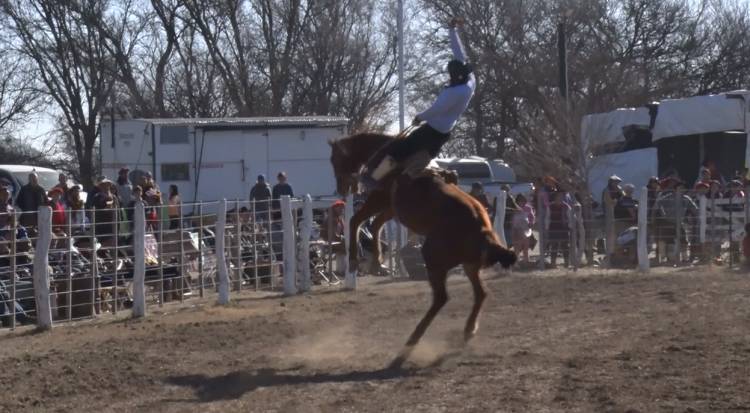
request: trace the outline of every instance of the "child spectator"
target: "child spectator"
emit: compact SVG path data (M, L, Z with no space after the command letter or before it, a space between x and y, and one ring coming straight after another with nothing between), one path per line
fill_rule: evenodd
M58 185L49 191L48 195L50 199L50 206L52 209L52 215L51 219L53 227L53 231L57 233L64 232L66 224L66 215L65 206L63 202L63 190Z
M169 222L170 222L169 229L172 230L180 228L181 202L177 185L172 184L169 188L168 210Z
M523 262L529 264L529 255L530 241L532 234L532 230L534 223L534 212L532 207L528 204L524 195L520 194L516 198L516 203L518 208L513 214L511 227L512 227L511 235L513 248L517 255L523 255Z

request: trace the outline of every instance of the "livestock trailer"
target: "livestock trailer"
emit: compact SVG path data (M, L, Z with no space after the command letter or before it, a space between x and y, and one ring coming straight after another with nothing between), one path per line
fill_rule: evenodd
M634 183L638 189L647 183L649 176L675 175L692 184L697 178L700 167L704 162L713 162L721 174L728 179L748 166L750 159L750 146L747 141L750 122L748 116L750 91L740 90L721 94L662 100L639 107L620 109L610 112L583 116L581 128L582 142L592 156L589 160L589 182L592 193L598 196L606 185L607 177L617 173L625 182Z
M347 119L336 117L282 117L278 118L236 118L114 119L101 119L101 151L102 173L114 180L120 167L128 167L131 171L131 178L136 178L149 170L164 192L171 183L178 186L183 202L211 201L222 199L247 199L259 173L266 175L268 184L274 185L277 172L285 171L296 194L330 195L335 193L335 181L330 162L330 147L327 140L340 138L347 133Z

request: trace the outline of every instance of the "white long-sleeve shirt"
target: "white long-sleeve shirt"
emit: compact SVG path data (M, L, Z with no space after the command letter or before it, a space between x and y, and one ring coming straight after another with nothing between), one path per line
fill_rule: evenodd
M430 108L417 115L419 119L426 121L429 126L442 133L449 133L453 128L457 122L460 116L467 108L475 90L476 85L476 81L473 73L470 73L468 80L465 84L444 88L436 100ZM455 59L460 61L466 63L465 53L459 37L455 29L451 27L449 34L452 51Z

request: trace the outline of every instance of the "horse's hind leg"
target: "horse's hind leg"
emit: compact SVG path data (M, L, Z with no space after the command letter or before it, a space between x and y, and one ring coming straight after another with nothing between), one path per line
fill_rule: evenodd
M446 287L447 271L443 270L437 271L429 270L429 280L433 295L432 305L417 326L409 338L404 349L398 357L391 363L390 368L399 368L411 353L436 315L448 300Z
M472 285L474 293L474 305L465 326L464 337L465 342L467 342L474 337L478 329L478 319L483 303L487 296L486 289L483 282L480 277L480 266L477 264L464 264L464 270Z

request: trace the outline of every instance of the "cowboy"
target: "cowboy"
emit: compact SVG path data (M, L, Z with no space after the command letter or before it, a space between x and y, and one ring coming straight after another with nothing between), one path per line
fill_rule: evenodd
M422 171L437 154L450 137L450 133L461 115L466 109L475 91L476 83L471 67L466 61L465 53L456 29L463 26L463 20L454 17L449 24L449 36L454 59L448 63L447 68L450 79L447 85L430 108L418 114L411 124L416 128L404 138L396 140L382 148L369 160L361 179L365 188L370 190L376 188L379 181L391 172L406 165L406 173L413 176Z

